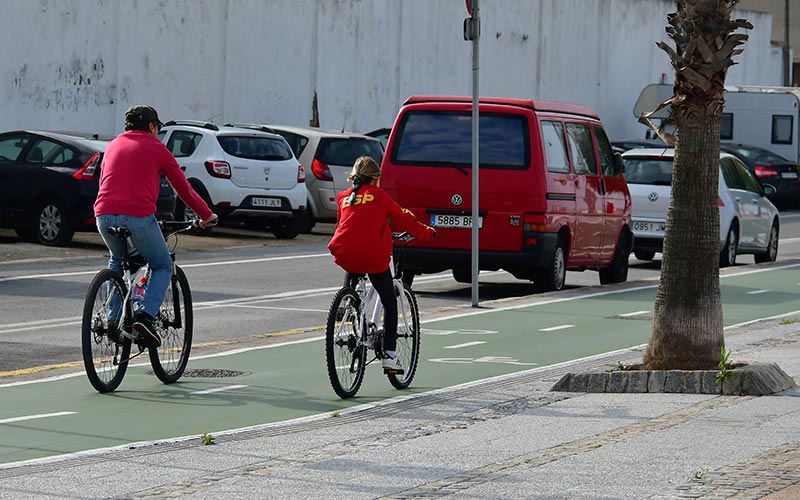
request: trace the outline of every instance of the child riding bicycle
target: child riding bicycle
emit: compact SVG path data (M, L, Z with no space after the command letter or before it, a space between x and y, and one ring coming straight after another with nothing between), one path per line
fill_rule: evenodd
M405 369L396 355L397 319L397 303L392 280L392 273L389 265L392 253L392 232L407 232L421 240L430 240L437 234L434 229L418 221L410 211L402 208L379 186L380 168L375 160L365 155L356 159L348 179L354 185L337 196L337 227L328 247L336 263L346 271L345 286L351 285L354 275L367 275L378 294L384 309L384 358L382 362L383 371L402 374Z

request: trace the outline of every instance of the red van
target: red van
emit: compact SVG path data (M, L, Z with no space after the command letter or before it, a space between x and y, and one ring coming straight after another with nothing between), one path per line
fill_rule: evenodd
M598 270L601 284L623 282L627 279L629 253L632 247L631 201L619 155L615 155L596 112L587 106L525 99L480 98L479 153L480 163L479 192L479 267L483 270L506 270L518 278L532 280L540 291L560 290L564 285L566 270ZM456 281L468 283L471 279L472 177L471 173L472 97L412 96L404 103L394 123L383 159L380 184L398 203L437 229L438 237L429 242L411 241L404 254L403 270L408 282L416 275L451 270Z

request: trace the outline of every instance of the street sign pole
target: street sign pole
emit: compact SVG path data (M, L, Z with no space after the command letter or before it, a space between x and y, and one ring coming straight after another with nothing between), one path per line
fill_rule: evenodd
M479 0L466 0L468 11L471 17L465 20L464 38L473 43L472 66L472 193L472 217L471 274L471 285L472 307L479 307L478 283L479 265L479 39L480 35Z

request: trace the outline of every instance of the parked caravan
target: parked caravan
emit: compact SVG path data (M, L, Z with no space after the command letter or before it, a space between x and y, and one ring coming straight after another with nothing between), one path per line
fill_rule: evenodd
M520 279L531 279L539 290L560 290L564 285L566 270L598 270L601 283L625 282L633 236L631 230L631 201L619 155L615 155L596 112L587 106L534 100L481 98L479 102L480 191L479 196L479 266L482 271L504 269ZM450 270L457 282L471 281L472 171L471 138L471 97L413 96L405 102L393 124L382 163L381 186L402 206L412 211L418 218L436 228L439 236L430 242L413 241L403 250L402 262L404 277Z
M725 93L725 103L721 119L720 140L724 143L739 143L760 146L796 163L800 162L800 128L797 123L800 116L800 88L790 87L744 86L727 86ZM669 84L650 84L643 89L633 109L634 116L639 118L642 114L652 112L660 103L673 96L673 87ZM663 108L649 118L667 130L672 126L667 120L670 108Z

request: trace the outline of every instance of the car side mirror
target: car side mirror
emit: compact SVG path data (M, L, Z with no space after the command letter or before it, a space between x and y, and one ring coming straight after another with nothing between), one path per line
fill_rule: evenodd
M617 175L624 173L625 169L624 163L619 153L614 153L614 174Z
M763 184L762 187L762 194L765 196L770 196L776 193L777 189L774 185L770 184Z

